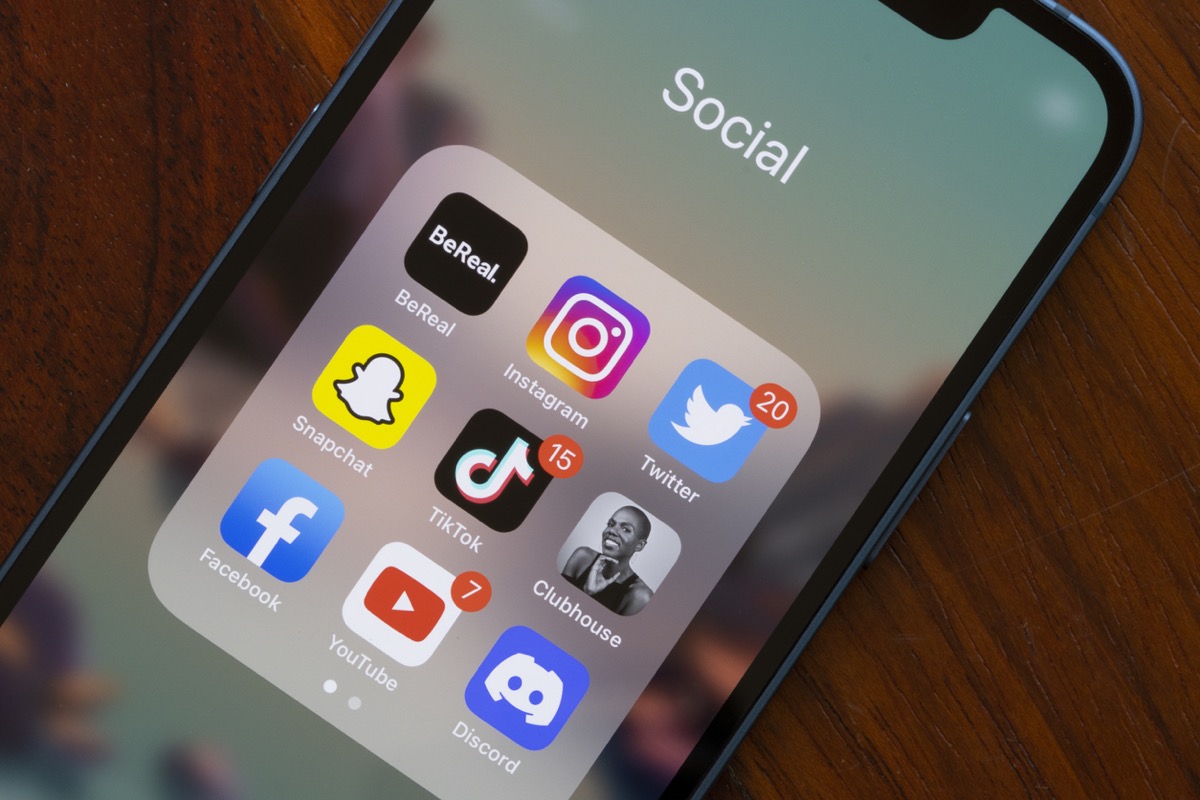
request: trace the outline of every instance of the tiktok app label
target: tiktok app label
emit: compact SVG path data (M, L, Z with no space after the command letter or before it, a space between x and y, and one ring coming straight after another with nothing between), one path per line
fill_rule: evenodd
M441 494L493 529L502 532L511 531L521 524L554 477L539 464L538 453L542 440L501 412L493 409L484 409L473 415L437 467L434 474L434 482Z

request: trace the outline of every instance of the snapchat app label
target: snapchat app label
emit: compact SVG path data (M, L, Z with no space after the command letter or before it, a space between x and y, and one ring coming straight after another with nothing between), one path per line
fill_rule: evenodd
M370 325L363 325L356 328L346 337L313 386L312 395L313 403L322 413L370 446L380 449L392 447L399 441L431 395L436 383L436 373L428 361L382 330Z

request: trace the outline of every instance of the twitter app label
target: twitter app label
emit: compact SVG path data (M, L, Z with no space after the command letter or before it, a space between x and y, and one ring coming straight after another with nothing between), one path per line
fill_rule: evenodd
M649 425L649 435L658 446L703 478L714 483L727 482L738 472L765 432L767 427L751 414L751 386L715 362L701 358L686 366L652 416Z

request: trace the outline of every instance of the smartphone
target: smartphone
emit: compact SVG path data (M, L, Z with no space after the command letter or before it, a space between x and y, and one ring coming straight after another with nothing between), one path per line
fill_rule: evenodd
M1116 189L1132 160L1141 127L1137 88L1118 54L1084 24L1052 1L827 0L724 4L490 3L410 0L390 4L259 191L250 209L121 398L5 562L0 577L0 791L37 796L419 797L671 798L701 795L851 577L875 555L968 416L972 399ZM48 719L98 728L114 754L100 764L78 758ZM48 705L68 687L102 683L119 689L90 703Z

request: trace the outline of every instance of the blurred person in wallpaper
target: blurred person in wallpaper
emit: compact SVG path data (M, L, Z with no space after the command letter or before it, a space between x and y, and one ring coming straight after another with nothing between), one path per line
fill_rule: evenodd
M80 620L72 597L57 583L43 575L36 579L0 630L0 797L79 797L87 767L105 758L111 747L93 721L94 713L114 696L115 683L82 667Z

